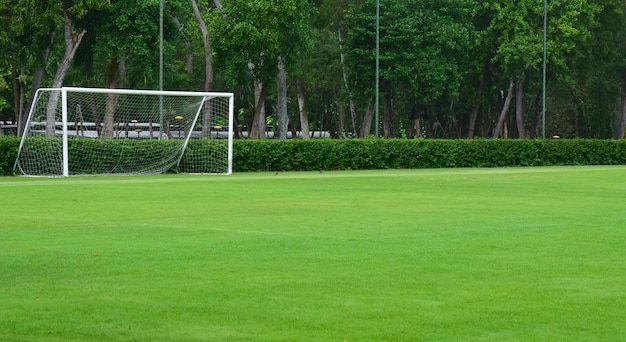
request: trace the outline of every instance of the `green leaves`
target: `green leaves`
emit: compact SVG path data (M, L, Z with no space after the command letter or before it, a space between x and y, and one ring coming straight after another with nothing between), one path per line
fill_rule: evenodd
M215 54L219 63L228 65L232 68L244 69L252 65L251 71L254 77L260 80L270 80L274 78L277 72L277 64L278 56L283 54L287 59L287 65L294 61L301 52L306 51L310 44L310 27L308 22L311 11L310 4L305 0L287 0L261 1L235 0L224 3L224 14L221 20L215 22L216 35Z
M483 41L489 44L494 43L495 50L494 61L500 64L507 74L514 75L519 70L530 69L539 70L542 64L543 44L543 3L539 1L522 0L514 2L504 2L486 3L478 14L489 16L489 24L480 34L484 36ZM548 27L547 38L549 63L552 71L562 73L568 72L567 56L578 44L589 37L589 28L593 24L595 15L601 7L587 0L566 1L562 0L553 0L548 2Z
M460 67L463 57L469 52L473 29L470 22L470 9L468 1L452 0L429 2L412 0L403 2L391 1L381 1L380 32L380 49L381 77L387 80L406 85L412 90L428 89L428 94L421 94L417 96L426 97L431 96L438 97L444 94L456 93L461 80ZM363 2L350 7L346 19L349 32L347 42L348 62L354 75L366 82L363 86L368 87L374 77L373 73L375 41L375 8L371 2Z
M432 115L421 123L430 127L438 123L449 127L446 137L459 136L467 130L469 113L477 117L476 134L487 135L502 104L499 92L512 76L526 79L523 108L525 112L537 112L534 98L540 91L543 54L543 2L535 0L498 1L446 0L381 0L380 70L383 92L392 94L393 106L383 102L395 112L397 137L402 127L412 127L408 114L415 101L427 104L439 121L446 115L450 124L437 122ZM252 78L260 79L268 88L268 114L271 118L278 56L285 56L292 90L297 79L313 123L324 130L356 131L359 127L329 127L346 121L341 117L351 109L352 126L358 126L374 95L376 9L374 0L227 0L219 11L210 0L199 3L210 34L214 57L215 89L239 93L238 108L253 102ZM606 137L611 130L621 70L626 64L625 4L620 0L549 0L547 41L548 91L548 125L560 130L572 126L567 136ZM76 32L87 29L65 84L103 87L109 74L125 72L123 88L157 88L159 0L67 0ZM0 89L3 118L13 118L27 103L15 104L14 97L28 100L36 72L42 75L41 86L49 86L63 51L63 0L0 0L0 73L9 87ZM188 0L165 0L164 26L165 88L190 90L202 88L204 72L202 41ZM293 93L290 89L292 119L298 110ZM347 83L343 82L343 70L348 70ZM343 45L340 49L338 31L342 33ZM424 128L429 137L432 130Z

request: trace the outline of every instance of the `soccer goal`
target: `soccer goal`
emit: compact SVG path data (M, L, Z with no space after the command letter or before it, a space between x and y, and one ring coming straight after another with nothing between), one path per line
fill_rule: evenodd
M232 174L233 94L226 93L163 91L84 88L41 88L36 92L20 144L15 167L19 173L29 176L56 176L114 174L157 174L172 170L184 173ZM188 148L192 153L186 154Z

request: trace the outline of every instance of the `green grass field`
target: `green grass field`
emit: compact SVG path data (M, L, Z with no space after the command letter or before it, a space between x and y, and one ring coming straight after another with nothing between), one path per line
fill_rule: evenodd
M481 341L619 341L626 335L626 167L595 167L359 171L341 172L235 174L231 176L170 175L135 177L81 177L65 179L0 178L0 341L418 341L422 340Z

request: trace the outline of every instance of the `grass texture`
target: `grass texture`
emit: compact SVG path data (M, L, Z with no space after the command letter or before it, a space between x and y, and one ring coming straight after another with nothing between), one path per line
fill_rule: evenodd
M500 341L617 341L626 337L626 167L595 167L464 169L234 174L230 176L169 175L136 177L82 177L63 179L0 178L0 341L412 341L429 340Z

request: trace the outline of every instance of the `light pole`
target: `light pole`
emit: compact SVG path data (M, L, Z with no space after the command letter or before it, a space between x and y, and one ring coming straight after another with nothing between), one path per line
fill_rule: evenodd
M163 89L163 13L164 7L163 0L160 0L159 11L159 90L162 91Z
M542 81L542 138L546 139L545 138L545 125L546 103L546 69L547 47L547 0L544 0L544 5L543 38L543 58Z
M160 0L159 7L159 90L162 91L163 89L163 10L164 6L163 1L165 0ZM161 139L163 135L163 98L161 94L159 97L159 108L160 130L159 139Z
M380 34L380 7L379 0L376 0L376 51L375 84L375 137L378 138L379 136L379 76L380 68L379 64Z

